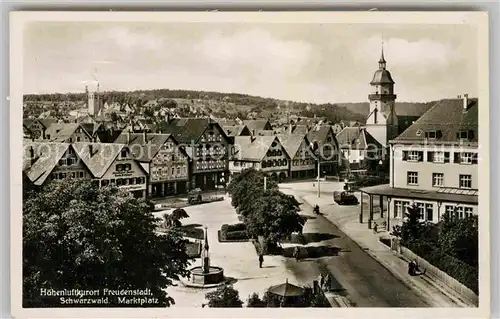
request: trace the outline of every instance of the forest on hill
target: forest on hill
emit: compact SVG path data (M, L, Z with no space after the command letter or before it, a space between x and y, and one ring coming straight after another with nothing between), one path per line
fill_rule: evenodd
M191 113L202 115L213 115L217 117L233 118L238 117L243 119L250 118L279 118L294 114L307 117L324 117L333 122L344 120L364 122L369 110L368 102L358 103L335 103L317 104L282 100L236 93L228 93L186 90L156 89L157 90L115 91L105 91L100 94L103 102L111 103L128 104L140 112L148 108L152 101L174 100L177 105L183 106L179 110L189 110L185 115L192 115ZM41 104L51 104L55 107L59 104L70 105L80 105L86 101L85 93L25 94L24 98L25 106ZM419 107L425 103L409 103L408 107ZM172 101L168 101L168 105L172 106Z

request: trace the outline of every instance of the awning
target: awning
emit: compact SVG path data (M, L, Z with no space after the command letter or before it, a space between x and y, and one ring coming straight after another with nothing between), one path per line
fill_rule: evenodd
M437 189L436 191L430 190L422 190L402 188L394 188L387 184L361 188L360 191L370 195L378 195L392 197L397 197L411 199L416 199L436 201L447 202L460 203L476 205L478 204L478 194L477 190L467 190L443 188Z

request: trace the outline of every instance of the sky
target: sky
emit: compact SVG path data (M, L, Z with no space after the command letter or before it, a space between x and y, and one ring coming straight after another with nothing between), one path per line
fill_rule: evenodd
M23 57L23 85L25 93L84 92L86 84L92 91L99 80L101 90L182 89L239 93L310 103L368 102L369 83L378 67L382 43L388 69L393 76L398 101L415 102L426 102L467 93L471 96L478 96L476 31L472 25L384 24L265 24L237 23L93 22L31 22L25 26Z

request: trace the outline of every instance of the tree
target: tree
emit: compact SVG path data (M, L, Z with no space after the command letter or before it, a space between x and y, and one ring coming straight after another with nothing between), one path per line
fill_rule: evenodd
M181 221L180 220L185 218L189 218L189 216L185 210L181 208L177 208L170 214L166 214L166 212L163 216L165 223L167 227L181 227L182 225Z
M293 232L301 232L305 223L305 219L297 213L300 211L299 202L292 196L284 194L277 190L273 189L262 192L262 196L255 198L249 207L246 215L244 215L244 221L247 226L247 230L251 237L255 238L262 237L267 245L272 248L286 238L290 238Z
M421 221L421 216L420 209L415 203L411 206L407 207L405 215L406 217L401 226L397 226L393 227L392 235L401 238L401 244L405 246L415 244L420 241L422 237L426 232L427 228L427 224Z
M445 214L439 225L439 233L438 246L443 252L463 261L474 267L478 267L478 252L479 246L478 239L477 216L472 216L464 218L455 218Z
M239 297L239 292L233 288L232 284L227 284L217 288L217 290L206 294L206 298L209 302L208 301L208 306L212 308L219 308L224 307L229 308L233 307L234 308L241 308L243 304Z
M228 193L231 195L232 203L233 207L237 207L241 206L243 210L252 202L254 198L260 195L264 190L264 178L268 176L263 172L252 168L244 170L238 175L233 178L227 188ZM277 182L267 178L266 181L266 189L277 189L278 187Z
M60 305L59 298L40 297L40 288L55 289L72 289L91 290L107 288L112 289L151 289L151 298L158 298L158 303L154 307L169 306L175 301L163 290L173 284L173 280L189 275L188 267L190 260L186 252L186 241L177 229L169 229L161 235L156 233L156 227L160 220L152 215L153 205L147 200L133 198L131 194L114 186L99 188L89 181L67 179L50 183L23 203L23 307L56 307ZM118 297L110 297L110 306L117 306Z
M259 295L256 293L252 293L254 294L250 295L247 301L247 307L251 307L249 308L256 307L254 308L261 307L267 307L267 303L260 299Z

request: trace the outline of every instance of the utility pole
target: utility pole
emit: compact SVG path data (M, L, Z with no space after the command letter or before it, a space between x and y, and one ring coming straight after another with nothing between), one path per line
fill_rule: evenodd
M317 188L317 197L320 198L320 176L321 172L320 167L320 161L318 158L318 163L317 167L318 165L317 183L318 187Z

